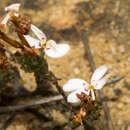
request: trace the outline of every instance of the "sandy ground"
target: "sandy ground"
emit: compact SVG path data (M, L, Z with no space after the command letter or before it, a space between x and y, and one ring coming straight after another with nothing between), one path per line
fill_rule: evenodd
M111 116L114 126L115 130L130 130L130 66L130 27L130 10L128 5L130 5L130 0L121 1L123 0L108 0L110 1L104 0L97 1L95 0L67 0L63 1L59 0L23 0L25 1L19 0L10 1L12 0L4 1L0 0L1 6L0 11L2 16L3 12L4 14L3 8L7 5L11 3L17 2L21 2L22 4L21 12L27 15L31 16L33 23L46 33L48 39L53 39L60 43L67 43L71 45L71 49L67 55L59 59L53 59L46 57L49 65L49 69L54 72L56 76L61 78L60 85L62 86L68 79L73 78L81 78L90 81L91 74L92 74L87 60L85 54L84 46L81 40L80 29L88 29L88 35L87 35L93 56L97 67L103 64L109 64L113 68L109 71L113 72L115 76L125 76L125 78L117 83L108 86L103 89L105 95L108 99L108 104L110 111ZM13 121L6 130L41 130L46 127L43 127L43 123L31 114L27 113L24 113L17 115ZM59 111L53 111L51 112L55 120L61 123L66 122L66 118L61 115ZM82 127L79 128L82 129Z

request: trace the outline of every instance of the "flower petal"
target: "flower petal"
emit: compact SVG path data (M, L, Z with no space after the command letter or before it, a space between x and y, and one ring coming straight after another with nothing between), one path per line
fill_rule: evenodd
M68 80L68 82L63 86L63 90L67 92L69 92L79 89L86 88L87 85L88 87L88 83L84 80L76 78L75 78Z
M18 3L14 3L16 4L12 4L6 7L5 10L6 11L13 11L11 10L15 11L19 11L20 5L22 4Z
M110 73L105 76L105 77L98 81L97 82L94 86L95 89L100 89L104 86L108 79L111 75L111 73Z
M85 91L85 89L79 89L69 94L67 98L67 101L71 103L79 103L80 101L80 100L77 96L76 94L81 94L81 92L86 93L84 94L89 95L89 91Z
M69 51L70 47L68 44L57 44L53 46L52 45L49 49L48 46L45 50L46 55L52 58L59 58L63 56Z
M40 29L35 26L36 25L31 24L31 29L34 33L41 41L46 42L46 36Z
M105 65L103 65L101 66L95 70L92 76L91 80L91 84L92 84L96 81L100 80L104 75L107 71L108 67Z
M25 39L26 39L30 46L30 47L41 48L42 47L42 43L38 40L28 35L24 35Z
M76 94L80 94L82 92L78 90L77 90L73 92L68 95L67 100L69 103L79 103L80 101L80 100L77 96Z

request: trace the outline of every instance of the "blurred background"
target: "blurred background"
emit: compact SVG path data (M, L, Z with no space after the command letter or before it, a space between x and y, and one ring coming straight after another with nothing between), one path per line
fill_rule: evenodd
M76 0L0 0L0 16L4 15L4 8L10 4L15 3L21 3L20 13L31 17L32 23L36 25L46 34L48 39L52 39L59 43L66 43L70 44L71 48L70 52L62 58L58 59L52 59L47 57L49 68L56 76L61 78L60 85L62 86L68 79L73 78L81 78L87 80L88 82L92 74L86 57L85 52L84 46L81 40L81 30L83 29L87 30L87 36L95 62L97 67L103 64L108 64L112 66L111 70L115 76L125 76L124 79L103 89L109 107L112 120L115 130L130 130L130 65L130 1L128 0ZM40 120L38 120L34 115L25 112L25 113L17 115L13 121L6 130L42 130L44 129L49 130L49 127L44 126L50 124L45 124ZM65 119L67 118L56 109L51 111L53 118L58 124L63 124L68 121ZM2 116L0 118L0 124L2 124L6 117ZM55 123L51 123L52 129L57 129ZM79 130L84 129L81 127L79 127ZM26 79L31 80L26 77Z

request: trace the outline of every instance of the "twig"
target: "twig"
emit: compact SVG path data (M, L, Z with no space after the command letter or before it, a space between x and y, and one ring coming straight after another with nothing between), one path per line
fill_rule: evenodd
M4 41L13 46L16 48L22 48L23 47L21 43L7 36L4 32L0 31L0 39L4 40Z
M57 81L57 79L52 73L53 77L53 81L56 86L56 87L58 91L63 97L66 103L68 108L70 109L72 115L73 114L75 113L71 104L67 102L67 97L62 89L59 85Z
M30 47L28 43L24 37L23 34L22 34L19 32L17 32L17 34L19 38L24 45L28 47ZM16 26L14 27L19 27L19 21L18 23L17 18L14 17L11 21L12 21L12 23Z
M66 103L68 104L66 95L64 93L62 89L59 85L57 81L57 78L53 76L54 78L54 84L55 84L58 91L63 97Z
M11 111L18 111L18 110L30 108L36 106L40 106L38 105L49 103L55 101L62 100L63 98L63 96L61 95L57 95L59 96L47 97L49 98L44 98L34 101L30 102L32 103L24 104L14 105L10 106L12 105L8 106L1 106L0 109L0 113L3 113Z
M82 35L82 40L85 46L85 48L88 58L92 72L94 72L95 68L96 68L95 65L92 54L91 55L91 50L88 43L87 34L85 30L83 30L81 31ZM114 130L111 118L110 114L109 109L106 102L103 102L104 113L108 124L108 129L110 130ZM99 94L100 99L102 99L101 96L104 97L103 91L101 90L100 89Z
M117 77L107 81L105 85L106 86L117 82L124 78L124 76L120 77Z
M17 113L15 112L13 112L10 116L5 122L4 124L0 129L1 130L6 130L6 128L10 125L12 121L15 117Z
M88 59L91 69L91 70L93 73L96 68L95 65L92 54L91 55L91 50L89 45L88 42L87 35L85 30L82 30L82 40L84 44L86 52Z

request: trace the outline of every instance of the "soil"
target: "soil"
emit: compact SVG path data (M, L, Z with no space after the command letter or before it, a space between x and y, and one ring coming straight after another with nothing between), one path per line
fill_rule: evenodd
M4 13L4 7L11 3L20 2L22 5L21 10L21 14L23 13L31 17L33 24L37 25L43 32L47 35L48 39L52 39L60 43L68 43L71 48L68 54L61 58L57 59L53 59L46 57L49 65L49 69L58 77L62 79L59 83L62 87L65 82L72 78L80 78L85 80L89 82L92 74L87 57L85 54L85 50L84 45L81 39L81 29L87 29L87 36L89 43L96 66L97 67L103 64L107 64L111 66L111 71L115 77L122 76L126 76L122 80L116 83L103 88L111 116L114 127L115 130L130 130L130 65L130 12L130 7L129 9L130 1L128 0L123 1L121 0L111 0L107 1L103 0L63 0L65 1L59 0L13 0L15 1L7 0L0 0L1 5L0 12L1 17ZM65 112L65 115L61 114L60 110L56 108L55 104L52 103L52 106L56 109L46 110L40 110L44 113L49 117L50 112L53 119L53 121L44 122L44 121L38 119L37 117L30 113L26 112L19 113L8 127L7 130L38 130L61 129L57 125L63 126L65 130L71 129L67 126L64 126L68 121L67 118L69 112ZM32 73L30 77L29 73L26 78L23 78L27 84L31 87L26 89L35 90L36 84ZM3 122L9 117L1 114L0 121L0 126L2 126ZM80 130L84 129L82 125L74 129ZM35 83L30 82L31 80Z

